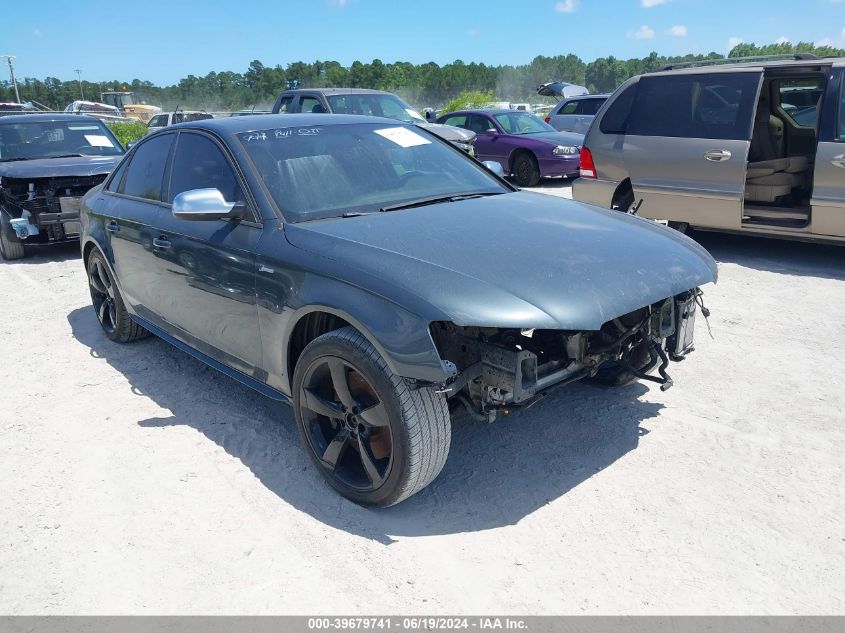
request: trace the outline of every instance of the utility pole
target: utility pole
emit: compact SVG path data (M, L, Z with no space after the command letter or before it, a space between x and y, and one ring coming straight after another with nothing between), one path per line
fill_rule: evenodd
M84 101L84 95L81 80L81 69L75 69L76 74L77 72L79 85L80 90L81 100Z
M7 55L3 55L2 58L5 59L8 64L9 68L11 81L13 85L16 97L17 102L20 103L20 98L17 85L12 62L15 58L15 56Z

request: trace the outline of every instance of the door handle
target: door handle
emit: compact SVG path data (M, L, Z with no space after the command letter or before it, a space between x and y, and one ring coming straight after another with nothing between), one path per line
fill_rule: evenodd
M716 162L721 162L726 161L730 159L732 155L730 151L721 149L722 150L710 150L704 154L704 158L709 161Z
M153 244L156 248L163 249L169 249L171 246L171 242L163 237L153 239Z
M105 228L107 232L115 233L119 231L119 226L116 222L112 221L111 221L106 224Z
M845 154L834 156L831 160L831 164L836 167L845 168Z

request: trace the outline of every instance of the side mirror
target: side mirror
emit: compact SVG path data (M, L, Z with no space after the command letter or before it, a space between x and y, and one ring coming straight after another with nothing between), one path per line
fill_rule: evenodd
M502 179L505 176L504 171L500 163L493 161L483 161L483 165L490 171Z
M490 128L486 130L485 130L484 134L493 136L494 135L498 135L498 131L494 128Z
M242 209L234 203L226 201L220 191L214 188L189 190L175 195L172 205L172 215L178 219L191 220L217 220L238 218L242 217Z

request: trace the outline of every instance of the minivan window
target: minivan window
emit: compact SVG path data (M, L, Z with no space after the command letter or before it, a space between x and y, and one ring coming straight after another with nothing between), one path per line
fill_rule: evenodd
M153 138L139 145L135 150L129 164L122 184L119 188L119 192L129 196L144 198L155 201L160 201L164 174L166 163L174 136L173 134L165 134Z
M758 73L710 73L651 76L641 77L626 131L631 135L736 140L749 140L751 131L752 119L760 77Z
M822 78L809 78L805 79L789 79L777 81L778 98L781 110L796 124L803 127L815 127L818 121L820 101L824 92L824 82Z
M634 100L636 96L638 83L632 83L618 95L603 116L600 123L600 131L605 134L625 134L627 123Z
M572 101L565 104L558 114L565 115L575 114L578 108L578 101Z
M243 195L237 178L229 162L219 147L211 139L199 134L182 132L179 137L172 164L168 199L171 203L177 194L196 189L214 188L220 191L227 202L243 202Z
M601 107L604 102L604 99L583 99L577 114L588 115L595 115Z

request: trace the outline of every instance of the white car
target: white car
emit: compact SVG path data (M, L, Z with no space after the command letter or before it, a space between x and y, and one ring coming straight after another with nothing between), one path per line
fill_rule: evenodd
M180 111L176 112L168 112L159 114L152 117L148 124L148 128L149 132L153 132L165 127L179 123L196 121L208 119L213 119L212 115L205 112L195 111Z

